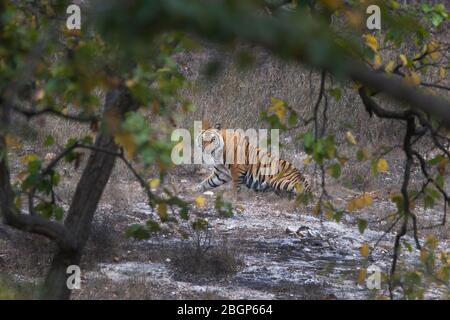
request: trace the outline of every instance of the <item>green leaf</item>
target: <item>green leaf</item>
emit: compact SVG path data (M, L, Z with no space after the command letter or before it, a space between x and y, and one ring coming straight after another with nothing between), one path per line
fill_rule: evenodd
M308 154L310 154L312 150L312 148L314 144L314 137L312 132L308 132L304 134L303 138L305 150Z
M334 214L334 217L335 221L339 223L342 219L344 212L343 210L338 210L340 211L336 211Z
M433 25L436 27L439 27L442 23L444 21L444 17L443 16L439 14L433 13L431 20Z
M288 118L288 124L289 126L293 126L297 123L298 119L297 114L292 112L291 112Z
M421 6L421 7L423 11L423 12L428 13L432 11L432 9L431 5L427 3L423 3Z
M54 145L55 141L54 137L50 135L48 135L45 140L44 142L44 146L48 147Z
M93 145L93 140L92 136L86 135L88 136L86 136L82 139L82 143L86 145Z
M357 220L358 229L361 234L363 234L365 230L366 229L368 224L367 220L363 219L358 218L360 219Z
M441 188L445 187L444 186L445 181L444 176L440 175L437 175L436 179L435 180L436 184Z
M126 231L126 236L129 237L136 238L134 239L141 240L148 239L150 235L148 230L143 226L139 224L134 224L130 226L129 226Z
M434 198L432 196L428 195L427 194L424 198L424 207L425 209L429 208L433 208L435 204Z
M406 249L410 252L412 252L413 248L411 244L409 242L405 241L403 243Z
M369 151L365 148L360 148L356 153L356 159L359 161L364 161L370 159L371 156Z
M436 165L438 164L446 158L442 155L438 155L433 158L429 160L428 159L428 164L432 165Z
M340 177L341 173L341 167L339 163L335 163L331 165L330 165L328 169L329 173L332 177L336 179Z
M375 159L373 161L372 159L371 166L371 172L372 176L377 176L378 174L378 161L379 160Z
M335 101L339 101L340 100L342 96L342 92L340 88L334 88L329 91L330 95L334 97L337 100Z
M323 162L324 157L325 155L325 151L326 151L324 146L322 140L317 140L315 144L314 142L313 149L313 157L316 162L321 165Z
M188 215L188 208L186 207L182 207L180 211L180 217L184 220L188 220L189 216Z
M47 219L49 219L53 216L54 210L54 205L48 202L39 202L35 207L36 212L37 212L42 216Z
M53 172L51 176L51 184L54 186L58 186L58 185L60 181L60 177L59 173L55 172Z
M56 207L55 205L54 211L54 215L56 220L61 221L63 217L64 214L64 210L60 207Z
M152 232L159 232L161 229L160 225L155 221L150 219L146 221L146 225L149 231Z
M206 230L208 226L208 221L202 218L197 218L192 224L193 229L197 231L204 230Z

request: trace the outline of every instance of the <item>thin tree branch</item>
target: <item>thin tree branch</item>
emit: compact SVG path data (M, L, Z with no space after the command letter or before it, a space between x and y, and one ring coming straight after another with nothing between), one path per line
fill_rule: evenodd
M45 115L50 114L58 117L64 119L78 122L83 123L90 123L99 121L99 117L91 115L87 115L77 114L79 115L71 114L66 114L60 111L50 107L45 108L37 110L33 109L28 109L22 108L16 105L12 105L12 110L24 116L28 119Z

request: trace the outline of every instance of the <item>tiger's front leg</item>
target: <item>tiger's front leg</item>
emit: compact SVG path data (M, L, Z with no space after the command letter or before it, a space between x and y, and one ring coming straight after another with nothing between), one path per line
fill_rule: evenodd
M228 168L227 168L223 165L216 165L211 175L203 181L198 185L197 190L202 192L215 188L228 182L232 179L231 178Z

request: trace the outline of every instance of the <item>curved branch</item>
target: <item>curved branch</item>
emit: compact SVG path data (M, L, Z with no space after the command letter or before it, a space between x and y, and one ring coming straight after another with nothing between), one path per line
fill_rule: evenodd
M411 113L410 111L395 111L387 110L379 106L377 102L367 94L367 89L363 87L358 89L358 93L364 105L370 116L372 116L372 113L375 113L378 117L383 118L402 120L407 120Z
M60 111L49 107L38 110L22 108L16 105L10 107L14 111L24 116L28 119L36 117L43 115L50 114L66 120L76 121L82 123L90 123L99 121L99 117L91 115L92 116L79 114L78 115L68 114L63 113Z

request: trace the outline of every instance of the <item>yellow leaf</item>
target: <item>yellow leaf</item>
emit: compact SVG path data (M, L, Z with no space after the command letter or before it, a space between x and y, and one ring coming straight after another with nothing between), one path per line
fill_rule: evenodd
M389 61L385 67L385 72L388 73L392 73L394 69L395 65L395 62L391 60L392 61Z
M408 62L407 58L404 54L400 54L399 57L401 61L403 66L407 66Z
M348 202L346 207L347 211L352 212L356 209L355 206L355 204L353 200L352 200Z
M22 163L27 165L28 164L31 162L37 161L38 160L38 156L34 154L28 154L24 156L21 160Z
M325 211L325 215L328 220L332 220L334 217L334 213L332 209L328 208Z
M375 69L378 69L382 64L382 59L380 55L378 54L377 53L374 57L374 62L373 64Z
M203 196L199 196L195 198L195 202L197 206L197 207L201 208L205 206L205 201L206 201L204 197Z
M427 51L433 61L435 62L441 57L440 52L438 52L440 45L438 42L434 41L433 41L428 44L427 45Z
M125 83L128 88L131 88L136 85L137 81L134 79L127 79Z
M444 67L440 67L439 70L439 75L441 79L444 79L446 77L447 71Z
M432 249L434 250L437 246L438 245L438 241L434 235L430 234L426 237L426 239L425 243Z
M321 0L322 3L330 9L334 10L333 11L339 8L343 4L343 0Z
M367 193L362 194L364 195L355 198L351 200L347 203L346 209L350 212L361 209L367 206L372 205L373 201L372 197Z
M428 251L426 249L422 248L420 252L420 258L421 262L425 264L427 262L428 258Z
M362 197L363 202L365 206L369 206L372 205L373 201L373 199L371 195L367 193L364 193Z
M354 90L358 91L362 86L362 84L360 83L361 82L355 81L352 86Z
M440 259L443 264L446 264L447 262L447 253L445 251L441 251L440 254Z
M418 86L421 82L421 78L419 74L413 71L407 73L405 79L408 83L414 86Z
M386 160L384 159L379 159L377 163L377 171L380 172L387 172L388 170L388 164Z
M364 35L366 45L371 48L374 52L377 52L379 47L378 42L375 36L368 34L366 35Z
M159 205L158 203L157 211L160 218L163 222L167 221L168 217L167 208L167 204L165 203L160 203Z
M125 152L126 151L129 158L133 158L135 156L136 152L136 145L132 134L128 133L122 133L122 132L115 135L115 142L119 145L124 148Z
M358 280L357 280L359 284L364 284L364 283L366 279L367 270L363 268L364 269L360 269L358 275Z
M360 251L361 256L366 257L368 257L369 253L369 245L366 243L365 243L361 246Z
M349 131L347 131L346 136L347 141L351 144L356 145L357 143L355 138L351 132Z
M431 41L431 42L427 44L427 52L430 53L431 53L439 49L439 43L435 41Z
M355 208L356 209L361 209L365 207L365 203L363 197L358 197L353 200Z
M287 111L285 102L277 98L271 98L272 105L268 108L268 113L275 114L282 124L283 122L284 124Z
M16 137L10 134L7 134L5 138L6 145L8 148L15 149L21 148L21 144L19 139Z
M399 8L400 6L400 5L397 1L393 0L389 2L391 3L390 4L392 8L393 10L394 8L394 10Z
M77 29L70 29L64 28L63 32L64 36L69 37L80 37L81 35L81 31Z
M153 189L157 188L160 184L160 179L158 178L154 178L156 179L152 179L149 184L152 189Z
M344 13L350 25L357 28L360 28L365 18L364 17L358 10L352 10L348 9L344 11Z
M307 165L311 163L312 157L308 155L303 162L304 165Z

